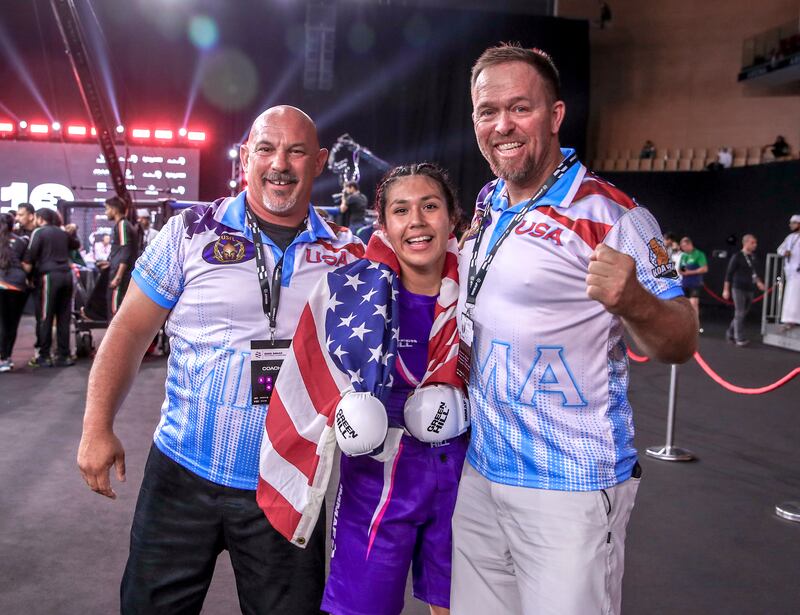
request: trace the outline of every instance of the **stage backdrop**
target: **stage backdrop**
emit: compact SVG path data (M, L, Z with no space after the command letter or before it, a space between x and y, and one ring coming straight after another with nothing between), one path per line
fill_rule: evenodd
M476 192L491 175L475 144L470 116L469 69L485 47L507 40L540 47L552 54L561 71L567 112L562 141L584 153L588 109L589 65L588 22L480 11L340 3L337 8L333 90L312 93L303 89L306 2L263 0L249 3L209 2L93 2L94 16L85 3L77 3L90 39L98 40L96 23L102 24L107 53L98 55L98 75L109 74L120 119L128 127L188 127L209 130L211 141L201 149L200 199L212 199L227 193L231 167L226 151L245 136L254 115L269 105L284 103L300 106L318 121L323 146L329 146L344 132L391 164L425 160L438 162L450 169L465 205L471 210ZM5 29L39 94L60 122L87 121L48 1L44 0L7 0ZM48 120L13 62L0 62L3 106L23 119ZM328 170L314 193L318 205L328 204L338 186ZM365 191L372 198L376 174L365 163ZM202 15L216 23L215 29L204 29L190 18ZM199 31L207 49L201 52L189 40Z

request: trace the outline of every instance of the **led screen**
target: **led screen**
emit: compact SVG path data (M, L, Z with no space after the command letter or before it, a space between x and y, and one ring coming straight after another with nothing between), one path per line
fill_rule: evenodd
M113 183L98 145L48 142L14 141L0 141L0 213L16 207L19 203L30 202L36 207L46 206L54 208L57 199L102 201L114 195ZM163 199L194 200L198 199L199 151L192 148L144 146L133 146L128 151L118 146L120 165L125 173L126 183L134 201Z

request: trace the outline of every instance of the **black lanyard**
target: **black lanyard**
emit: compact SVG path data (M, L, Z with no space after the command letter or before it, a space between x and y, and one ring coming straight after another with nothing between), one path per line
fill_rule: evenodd
M570 156L562 160L547 180L531 198L523 208L518 212L507 226L492 248L486 255L479 269L477 265L477 259L481 242L486 228L485 221L487 215L491 216L491 202L483 211L470 262L468 278L468 290L466 304L468 314L474 308L478 294L484 282L490 265L501 245L524 217L549 190L577 161L577 154L573 152Z
M247 222L253 236L253 241L255 248L255 257L259 282L262 294L262 309L269 322L271 339L274 340L277 323L277 316L280 299L283 261L283 255L276 262L270 282L268 274L267 266L263 251L264 245L261 235L261 230L247 205L245 209Z

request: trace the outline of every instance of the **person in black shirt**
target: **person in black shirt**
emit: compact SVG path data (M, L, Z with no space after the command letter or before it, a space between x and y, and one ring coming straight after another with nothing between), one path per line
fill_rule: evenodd
M109 322L118 311L128 287L137 254L138 240L134 227L127 219L127 202L120 197L116 196L105 200L105 214L113 225L111 247L108 260L97 264L102 268L108 267L108 288L106 296L108 318Z
M367 197L359 191L359 186L357 182L351 181L345 184L342 194L340 208L342 215L342 225L348 227L354 232L359 228L365 224L365 212L368 202Z
M764 292L766 286L757 274L758 262L755 253L757 245L757 238L751 234L745 234L742 239L742 250L734 254L731 258L726 272L722 297L728 301L732 294L735 310L734 317L729 326L726 335L727 339L739 346L746 346L749 342L744 335L744 323L753 301L755 287Z
M37 354L29 362L30 367L52 366L54 362L50 357L53 321L55 318L57 334L57 352L55 360L56 366L69 366L75 364L70 356L69 337L70 313L73 285L69 254L71 250L79 246L79 242L58 226L59 219L55 211L41 207L35 214L37 227L32 234L30 242L21 266L33 276L38 320L37 340L38 344Z
M10 371L14 367L11 357L16 338L18 327L28 295L26 274L22 267L21 262L27 247L27 242L13 233L14 217L4 212L0 217L0 372Z

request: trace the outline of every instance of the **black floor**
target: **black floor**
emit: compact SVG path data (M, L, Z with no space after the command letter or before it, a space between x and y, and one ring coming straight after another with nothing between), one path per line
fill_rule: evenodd
M644 477L629 528L623 607L625 614L800 614L800 526L775 517L774 505L784 500L800 500L800 377L775 392L758 396L737 395L721 389L692 362L680 368L676 445L692 450L698 460L687 463L660 462L642 455ZM86 359L73 368L31 370L25 367L0 376L0 614L61 614L104 615L118 612L118 584L126 555L129 526L144 462L163 396L164 358L148 358L117 420L117 432L127 449L128 484L114 485L120 497L113 502L89 492L75 466L89 363ZM722 376L741 386L763 386L800 365L800 354L760 345L739 349L723 342L723 322L706 323L700 352ZM634 406L639 450L664 443L669 367L650 363L632 366L631 398ZM231 567L223 555L203 613L237 613L238 609ZM20 367L29 358L32 333L30 318L25 317L14 359ZM403 613L421 615L429 610L410 598ZM751 337L758 337L755 323Z

